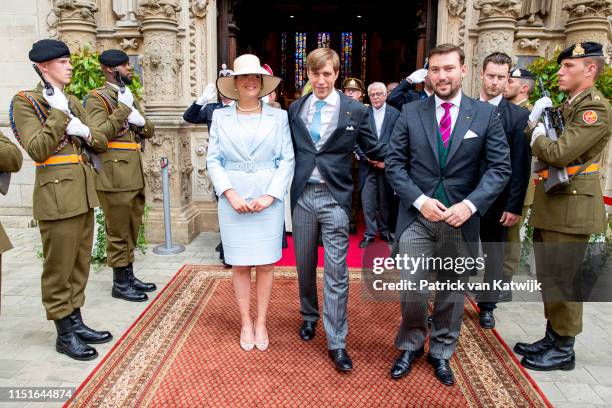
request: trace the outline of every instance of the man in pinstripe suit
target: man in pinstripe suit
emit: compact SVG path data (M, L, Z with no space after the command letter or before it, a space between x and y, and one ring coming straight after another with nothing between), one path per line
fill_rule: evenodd
M437 272L438 283L449 280L455 283L464 282L469 268L458 268L460 259L478 258L479 220L505 186L510 176L509 149L503 128L492 105L477 101L462 94L461 82L466 70L462 48L448 44L433 47L429 55L429 77L435 92L434 96L404 106L391 137L385 165L390 184L401 200L396 232L397 242L394 249L402 256L427 259L451 257L457 267L420 266L412 270L400 268L401 279L427 283L434 274L428 268ZM437 378L445 385L454 385L454 377L449 364L460 332L464 305L464 292L447 287L436 291L433 313L428 360L433 367ZM394 345L402 352L391 367L391 378L398 379L408 374L414 361L423 355L426 335L429 286L415 290L406 290L401 293L401 305L402 319Z
M307 57L307 72L313 91L294 102L288 110L296 160L295 173L291 188L292 220L303 323L299 335L305 342L313 339L319 315L316 278L318 232L320 228L325 251L324 278L324 312L323 317L330 357L338 370L346 372L353 370L352 362L347 352L345 339L348 332L346 311L348 296L348 271L346 263L353 184L351 172L351 159L356 142L371 160L384 161L385 143L379 143L370 126L367 109L364 105L345 96L333 87L339 73L339 58L335 51L327 48L313 50Z

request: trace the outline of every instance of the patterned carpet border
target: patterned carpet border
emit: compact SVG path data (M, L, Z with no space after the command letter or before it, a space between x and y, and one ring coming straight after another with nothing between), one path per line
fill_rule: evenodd
M231 276L231 271L216 265L184 265L131 325L80 386L65 406L141 406L194 405L193 400L188 397L172 396L164 403L155 400L156 392L163 388L168 395L175 386L166 378L176 375L172 366L182 350L194 346L186 343L198 323L207 309L209 300L214 296L219 284ZM464 322L456 356L450 361L457 379L455 387L444 387L437 383L431 373L420 387L430 391L438 389L443 395L437 399L432 397L419 406L520 407L553 407L547 398L496 330L483 331L479 325L476 305L471 301L466 304ZM369 405L386 397L389 406L399 402L386 394L384 385L376 385L376 395L370 395ZM295 267L276 267L275 278L296 278ZM227 395L218 396L206 395L207 406L228 405ZM363 406L365 402L344 402L342 396L345 391L339 389L339 398L345 406ZM350 281L361 279L361 269L350 269ZM326 373L330 371L329 362L323 360L324 365L316 369ZM324 342L324 329L320 326L317 341ZM130 363L129 370L122 370L123 357ZM208 385L209 377L192 382ZM461 405L457 401L458 389L463 399ZM259 401L250 406L263 406L268 404ZM227 387L231 385L222 381L216 386ZM203 350L201 345L196 345L196 352ZM175 307L166 307L171 299ZM419 361L413 371L421 366ZM414 387L406 388L413 393ZM264 358L259 364L269 361ZM353 342L351 348L358 348ZM202 274L192 273L203 270Z

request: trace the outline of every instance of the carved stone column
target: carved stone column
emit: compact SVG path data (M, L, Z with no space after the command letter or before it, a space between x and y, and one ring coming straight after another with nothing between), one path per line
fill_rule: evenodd
M86 44L90 44L94 49L96 45L96 24L94 14L98 9L95 0L55 0L53 10L54 13L58 18L56 27L59 38L66 43L72 52L78 51Z
M147 144L143 160L146 183L147 203L152 207L147 225L147 239L153 242L161 242L164 238L160 157L169 158L169 183L173 239L180 243L189 243L198 232L196 227L197 209L192 200L192 187L191 176L193 169L191 158L191 133L183 126L182 115L185 108L183 101L183 58L178 36L178 13L181 9L177 0L140 0L136 14L142 20L144 99L147 115L156 126L155 136Z
M612 56L612 0L575 0L567 4L562 8L570 15L565 27L566 40L566 45L587 41L593 41L601 43L604 47L604 53L607 58L607 62L610 63Z
M500 51L505 51L511 54L516 28L517 18L521 9L521 0L477 0L473 7L480 12L478 23L478 40L476 45L471 69L472 73L472 87L470 94L477 97L481 85L479 73L482 67L482 63L485 57L493 52Z

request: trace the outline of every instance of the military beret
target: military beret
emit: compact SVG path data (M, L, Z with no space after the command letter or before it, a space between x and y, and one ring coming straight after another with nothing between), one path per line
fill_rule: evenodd
M509 77L514 78L530 79L535 80L536 76L531 72L525 69L519 68L515 68L510 71L510 73Z
M343 82L343 89L356 89L362 91L360 92L365 92L365 88L364 84L361 80L357 78L353 78L349 77L350 78L346 78Z
M567 59L576 58L580 58L598 56L603 56L603 48L600 43L592 42L580 42L572 45L562 51L559 55L557 59L557 63L560 64L562 60Z
M116 49L105 50L99 57L100 64L110 67L114 67L123 64L129 61L128 55L124 52L120 50Z
M58 58L66 57L70 57L70 51L67 45L63 42L52 39L44 39L34 43L31 50L29 52L29 59L33 62L38 62L36 63L44 62Z

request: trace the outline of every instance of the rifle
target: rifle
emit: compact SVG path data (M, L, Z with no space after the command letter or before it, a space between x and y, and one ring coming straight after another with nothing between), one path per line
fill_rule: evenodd
M548 176L544 183L544 188L546 193L550 193L569 184L570 180L566 168L557 168L548 164ZM546 132L546 136L553 141L558 141L558 135L554 125L555 119L563 133L563 121L559 119L560 112L553 112L552 108L546 108L543 113L544 125ZM550 97L548 91L545 89L541 78L537 78L542 96Z
M84 158L84 162L90 164L96 173L99 174L102 168L102 163L97 155L86 142L78 136L70 135L72 141L76 147L80 149ZM42 73L38 67L33 63L33 68L40 78L45 88L45 92L48 97L54 95L54 91L53 87L44 77ZM69 117L74 118L73 114L69 111Z
M125 84L117 68L114 68L114 74L119 87L119 91L120 93L124 93L126 88ZM139 136L136 136L138 140L135 141L141 144L141 152L145 152L145 139ZM136 135L139 135L140 133L139 129L137 127L130 124L129 126Z

